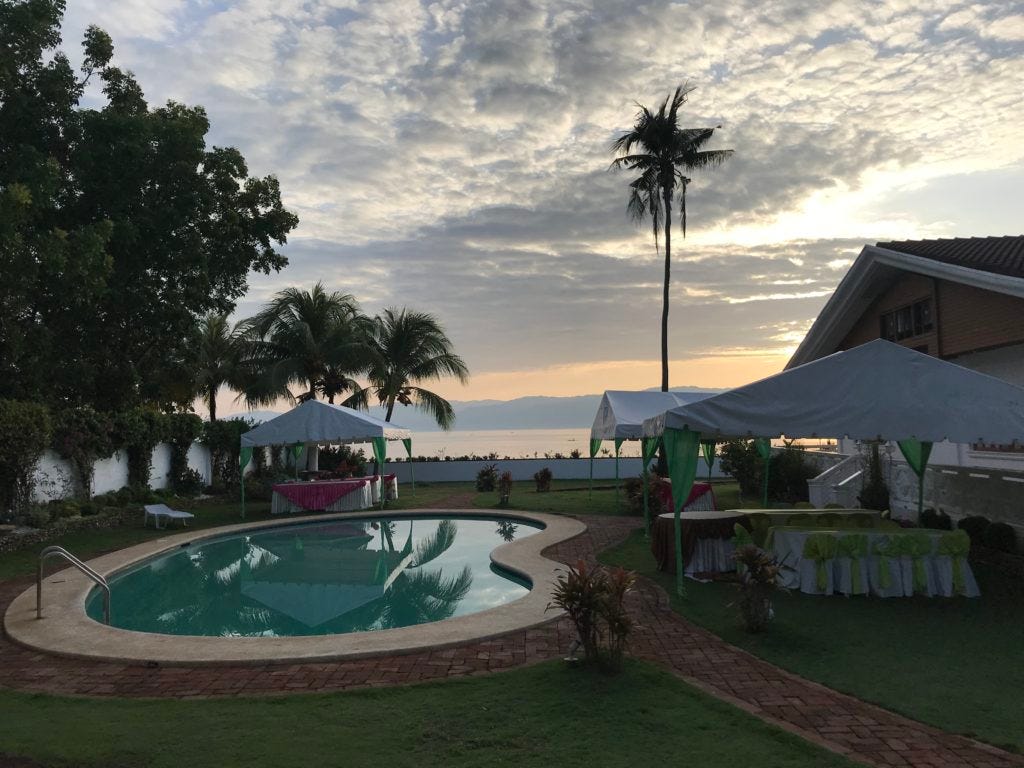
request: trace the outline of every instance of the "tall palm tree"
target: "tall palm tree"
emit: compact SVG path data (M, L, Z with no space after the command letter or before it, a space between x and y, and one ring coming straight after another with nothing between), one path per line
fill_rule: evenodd
M367 369L370 350L368 344L372 329L371 321L360 313L356 300L349 294L328 292L319 281L310 291L290 287L278 293L262 311L240 324L244 339L244 363L252 374L244 393L249 405L269 405L279 398L292 398L291 387L296 385L304 390L297 398L303 402L323 395L331 404L341 394L360 390L353 377Z
M694 88L682 84L653 112L641 104L632 129L613 141L612 150L621 155L612 162L612 168L623 168L640 173L630 184L630 195L627 208L633 219L639 222L650 215L657 249L659 232L663 228L665 256L662 317L661 322L661 391L669 391L668 354L668 328L671 246L672 205L677 189L679 194L682 234L686 237L686 193L691 180L684 173L718 166L732 154L732 150L703 150L716 128L681 128L678 123L678 111Z
M207 314L200 320L198 344L193 383L195 390L208 407L210 421L216 421L216 398L221 386L239 387L242 378L240 333L228 323L227 314Z
M345 402L356 407L366 407L371 393L386 410L385 420L390 421L396 404L413 405L430 414L442 429L450 429L454 422L454 414L451 404L439 395L420 386L421 382L452 376L464 384L468 383L469 375L468 369L462 359L452 351L452 344L438 320L430 314L395 308L388 308L375 318L371 342L371 363L368 373L369 385Z

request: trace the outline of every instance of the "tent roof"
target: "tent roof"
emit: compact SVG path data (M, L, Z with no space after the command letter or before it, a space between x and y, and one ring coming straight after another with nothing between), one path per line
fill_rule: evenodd
M591 431L591 438L604 440L621 439L638 439L642 437L642 427L644 420L677 406L698 401L711 396L714 392L652 391L634 391L606 390L599 405Z
M897 440L1006 443L1024 439L1024 389L995 378L880 339L814 361L690 405L671 409L644 422L645 435L660 435L665 428L698 430L705 437L814 437Z
M310 400L287 412L258 426L241 436L241 446L287 445L296 443L309 444L356 442L367 442L374 438L401 439L409 438L411 434L408 430L347 407Z

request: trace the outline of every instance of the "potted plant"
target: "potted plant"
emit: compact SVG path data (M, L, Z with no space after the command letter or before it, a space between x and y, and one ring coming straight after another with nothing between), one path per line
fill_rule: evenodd
M507 506L509 503L513 480L512 479L512 475L510 471L505 471L500 476L497 482L501 506Z
M754 633L764 631L774 614L771 599L773 591L782 588L779 583L782 567L772 555L753 545L739 547L733 554L734 560L741 566L739 607L747 631Z

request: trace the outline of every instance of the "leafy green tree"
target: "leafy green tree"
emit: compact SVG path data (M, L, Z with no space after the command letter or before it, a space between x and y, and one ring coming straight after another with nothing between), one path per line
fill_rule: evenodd
M463 384L468 383L469 371L462 359L453 352L453 345L437 319L432 315L405 309L388 308L374 320L370 346L369 386L354 395L346 404L365 406L372 394L386 410L385 420L390 422L396 404L413 405L430 414L443 429L450 429L455 418L451 404L439 395L420 386L421 382L441 379L446 376L453 376Z
M76 74L59 46L64 0L24 0L0 3L0 396L89 405L103 411L143 402L166 405L182 396L170 387L193 358L192 331L198 318L209 312L228 313L247 288L248 272L279 270L288 262L276 249L298 222L282 205L277 179L251 177L237 149L205 146L209 123L204 110L172 102L151 110L134 75L113 65L114 47L109 35L94 26L85 33L82 73ZM99 108L84 108L79 104L89 83L103 94Z
M292 398L291 387L296 385L305 391L297 397L301 402L322 396L332 403L340 394L358 391L359 386L352 377L366 370L369 365L371 322L360 313L356 300L349 294L328 292L319 281L311 291L289 288L279 292L261 312L239 324L244 347L243 364L252 374L244 391L249 405L269 405L281 398Z
M243 347L241 333L231 327L225 314L212 313L203 317L199 322L197 356L193 365L194 378L193 382L194 390L208 408L210 421L216 421L216 399L221 387L226 385L240 390L244 385L244 369L242 365Z
M621 135L612 145L613 151L620 154L612 163L613 168L623 168L640 174L630 183L629 214L638 222L650 216L657 248L659 236L663 232L665 254L661 332L661 391L669 390L668 339L669 291L670 286L672 205L678 191L683 238L686 236L686 193L691 180L684 174L717 166L732 154L732 150L704 150L714 133L715 128L681 128L678 122L680 109L694 88L680 85L654 112L641 105L631 130Z

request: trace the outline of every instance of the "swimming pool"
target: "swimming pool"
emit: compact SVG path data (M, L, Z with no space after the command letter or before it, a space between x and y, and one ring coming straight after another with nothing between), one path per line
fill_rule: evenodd
M529 537L544 529L543 523L510 517L435 516L350 518L261 528L187 543L115 574L111 580L112 627L149 633L217 637L293 637L369 632L427 624L491 609L514 601L530 593L529 582L491 564L490 553L499 545ZM103 602L95 591L87 598L87 615L99 621Z

